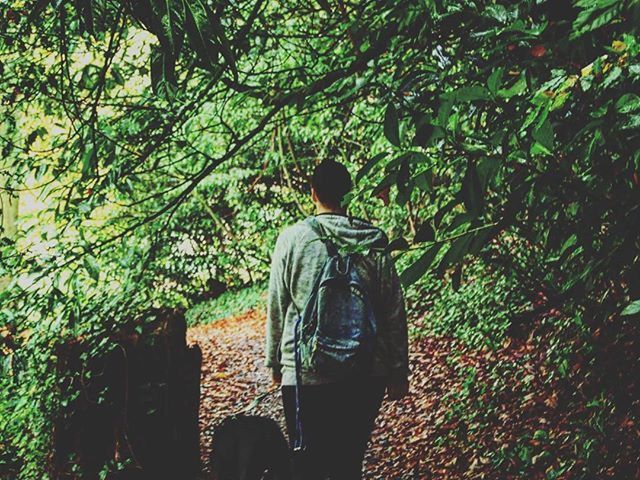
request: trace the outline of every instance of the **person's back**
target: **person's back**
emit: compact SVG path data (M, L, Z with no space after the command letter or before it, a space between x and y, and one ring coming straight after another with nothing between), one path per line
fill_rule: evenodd
M403 396L407 390L408 361L406 316L402 294L394 264L385 250L387 238L383 232L364 220L348 217L339 203L351 186L346 168L335 162L322 162L314 173L312 193L318 212L315 218L322 231L339 249L358 253L352 254L353 264L366 289L374 311L377 330L369 372L358 377L345 379L303 370L300 376L301 416L308 445L304 460L297 458L299 478L354 478L360 478L362 461L368 440L385 391L395 398ZM294 438L296 430L295 395L296 376L295 359L295 324L313 290L319 275L328 258L327 246L308 221L301 221L284 230L279 237L273 254L269 288L266 365L273 370L274 381L282 383L284 405L290 439Z

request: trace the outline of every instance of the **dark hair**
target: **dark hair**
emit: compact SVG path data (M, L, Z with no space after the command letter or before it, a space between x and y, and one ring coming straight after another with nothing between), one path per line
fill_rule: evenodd
M352 189L352 183L350 175L346 167L342 164L333 160L324 160L315 167L311 181L311 185L317 194L319 201L323 204L333 208L341 208L343 197Z

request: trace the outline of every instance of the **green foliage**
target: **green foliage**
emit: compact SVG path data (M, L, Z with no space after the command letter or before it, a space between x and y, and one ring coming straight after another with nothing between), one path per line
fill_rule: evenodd
M635 301L631 303L622 311L622 315L634 315L640 313L640 300L635 300Z
M572 36L573 44L556 41L566 30L549 24L535 10L528 26L523 23L524 4L501 8L498 24L492 12L477 14L454 8L438 17L435 26L451 27L450 20L472 23L482 33L463 40L454 34L442 48L440 81L433 94L439 94L440 103L406 100L401 103L410 114L417 136L428 123L439 134L425 142L425 158L440 151L443 174L452 179L453 192L442 189L431 194L432 199L442 199L442 206L428 222L437 227L435 237L425 245L425 254L403 273L405 283L411 283L427 271L436 259L439 272L478 251L504 228L540 246L550 268L563 272L563 281L547 287L564 300L586 304L599 298L608 283L622 276L628 279L633 267L625 262L634 243L613 225L636 225L638 186L634 183L638 140L630 133L628 119L614 113L625 102L627 112L635 111L633 99L625 92L636 81L638 46L635 36L627 34L623 25L609 27L607 39L599 38L600 53L584 35L622 14L620 1L596 6L589 2L576 6L584 9L572 27L580 33ZM470 51L491 51L491 60L478 70L469 61ZM409 199L417 184L398 184L398 194ZM477 164L491 160L498 167L483 171L482 179ZM403 171L404 163L392 166L389 174L411 176ZM594 220L594 212L611 226L603 231ZM584 67L574 74L566 67L569 61ZM503 74L507 70L517 78L509 85ZM613 195L618 199L615 205L604 200ZM389 129L389 112L385 118L385 135ZM450 208L458 203L464 206L464 211ZM467 85L459 86L460 71ZM587 23L596 13L600 15L595 22ZM464 48L464 56L454 54ZM453 229L458 235L445 235ZM630 149L616 145L635 145ZM515 96L523 96L516 105ZM546 55L553 47L553 56Z
M0 352L0 427L1 436L0 470L18 478L47 478L48 464L51 458L53 419L59 417L61 410L73 400L73 396L61 396L60 392L72 381L68 372L60 371L60 353L67 344L81 337L87 347L85 361L92 357L102 355L114 346L110 332L117 331L119 325L135 323L138 314L149 307L150 299L144 290L140 291L134 283L125 283L119 293L108 292L108 288L102 290L102 294L92 298L84 298L80 289L67 296L57 288L41 290L36 298L30 297L28 306L33 316L24 323L17 323L18 316L7 310L2 311L4 323L2 340L4 347ZM3 301L13 292L6 289L2 294ZM71 278L70 283L75 284L82 280Z
M210 323L214 321L243 313L254 308L264 306L267 285L260 283L240 290L226 292L214 299L202 302L187 311L186 316L188 325L191 326Z
M528 300L543 298L534 312L561 309L570 326L551 316L556 370L570 372L568 356L577 337L586 351L595 350L586 340L611 320L637 315L640 220L640 103L635 92L640 81L639 2L613 0L566 2L427 2L421 1L321 2L242 0L233 3L183 0L26 2L4 1L0 25L0 134L2 195L21 195L18 233L0 245L0 278L4 278L1 311L0 466L10 466L18 478L42 478L50 422L57 409L54 385L61 380L52 367L57 342L88 335L99 349L108 347L112 330L150 306L190 306L251 284L247 298L230 293L191 311L195 323L253 303L268 273L269 255L279 229L313 211L307 195L309 175L318 158L335 158L346 163L357 181L349 202L350 213L378 222L388 233L415 311L426 311L420 330L453 335L473 345L498 345ZM525 439L519 448L505 453L504 460L534 461ZM590 444L576 455L590 456L597 444ZM480 406L465 403L466 413Z
M515 279L502 272L493 271L480 263L475 262L466 268L464 278L456 289L450 277L448 282L434 276L429 276L414 284L407 292L407 302L410 308L410 316L414 319L412 323L414 334L423 335L427 333L454 337L473 347L488 347L494 349L498 348L506 338L506 334L514 317L526 310L530 304L526 297L527 292L523 292Z

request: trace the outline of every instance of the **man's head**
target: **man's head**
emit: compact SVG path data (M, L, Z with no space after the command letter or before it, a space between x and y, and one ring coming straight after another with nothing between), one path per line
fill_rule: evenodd
M333 160L324 160L315 167L311 181L313 203L319 204L327 209L334 210L343 210L342 203L344 196L352 189L352 183L350 175L348 171L344 165Z

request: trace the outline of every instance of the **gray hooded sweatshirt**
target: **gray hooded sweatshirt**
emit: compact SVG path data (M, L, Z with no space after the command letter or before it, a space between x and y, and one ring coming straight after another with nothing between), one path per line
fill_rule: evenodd
M379 229L364 220L337 214L321 214L316 216L326 236L330 236L338 248L358 248L364 254L359 256L355 266L364 284L368 287L377 322L377 334L372 372L372 376L383 376L396 380L406 379L408 372L408 353L407 324L403 295L395 266L390 256L383 251L388 242L386 235ZM282 385L295 385L294 326L298 312L302 313L318 275L328 257L325 245L306 222L300 221L284 230L278 237L272 257L267 307L266 366L283 373ZM303 371L302 383L306 385L333 383L335 379Z

